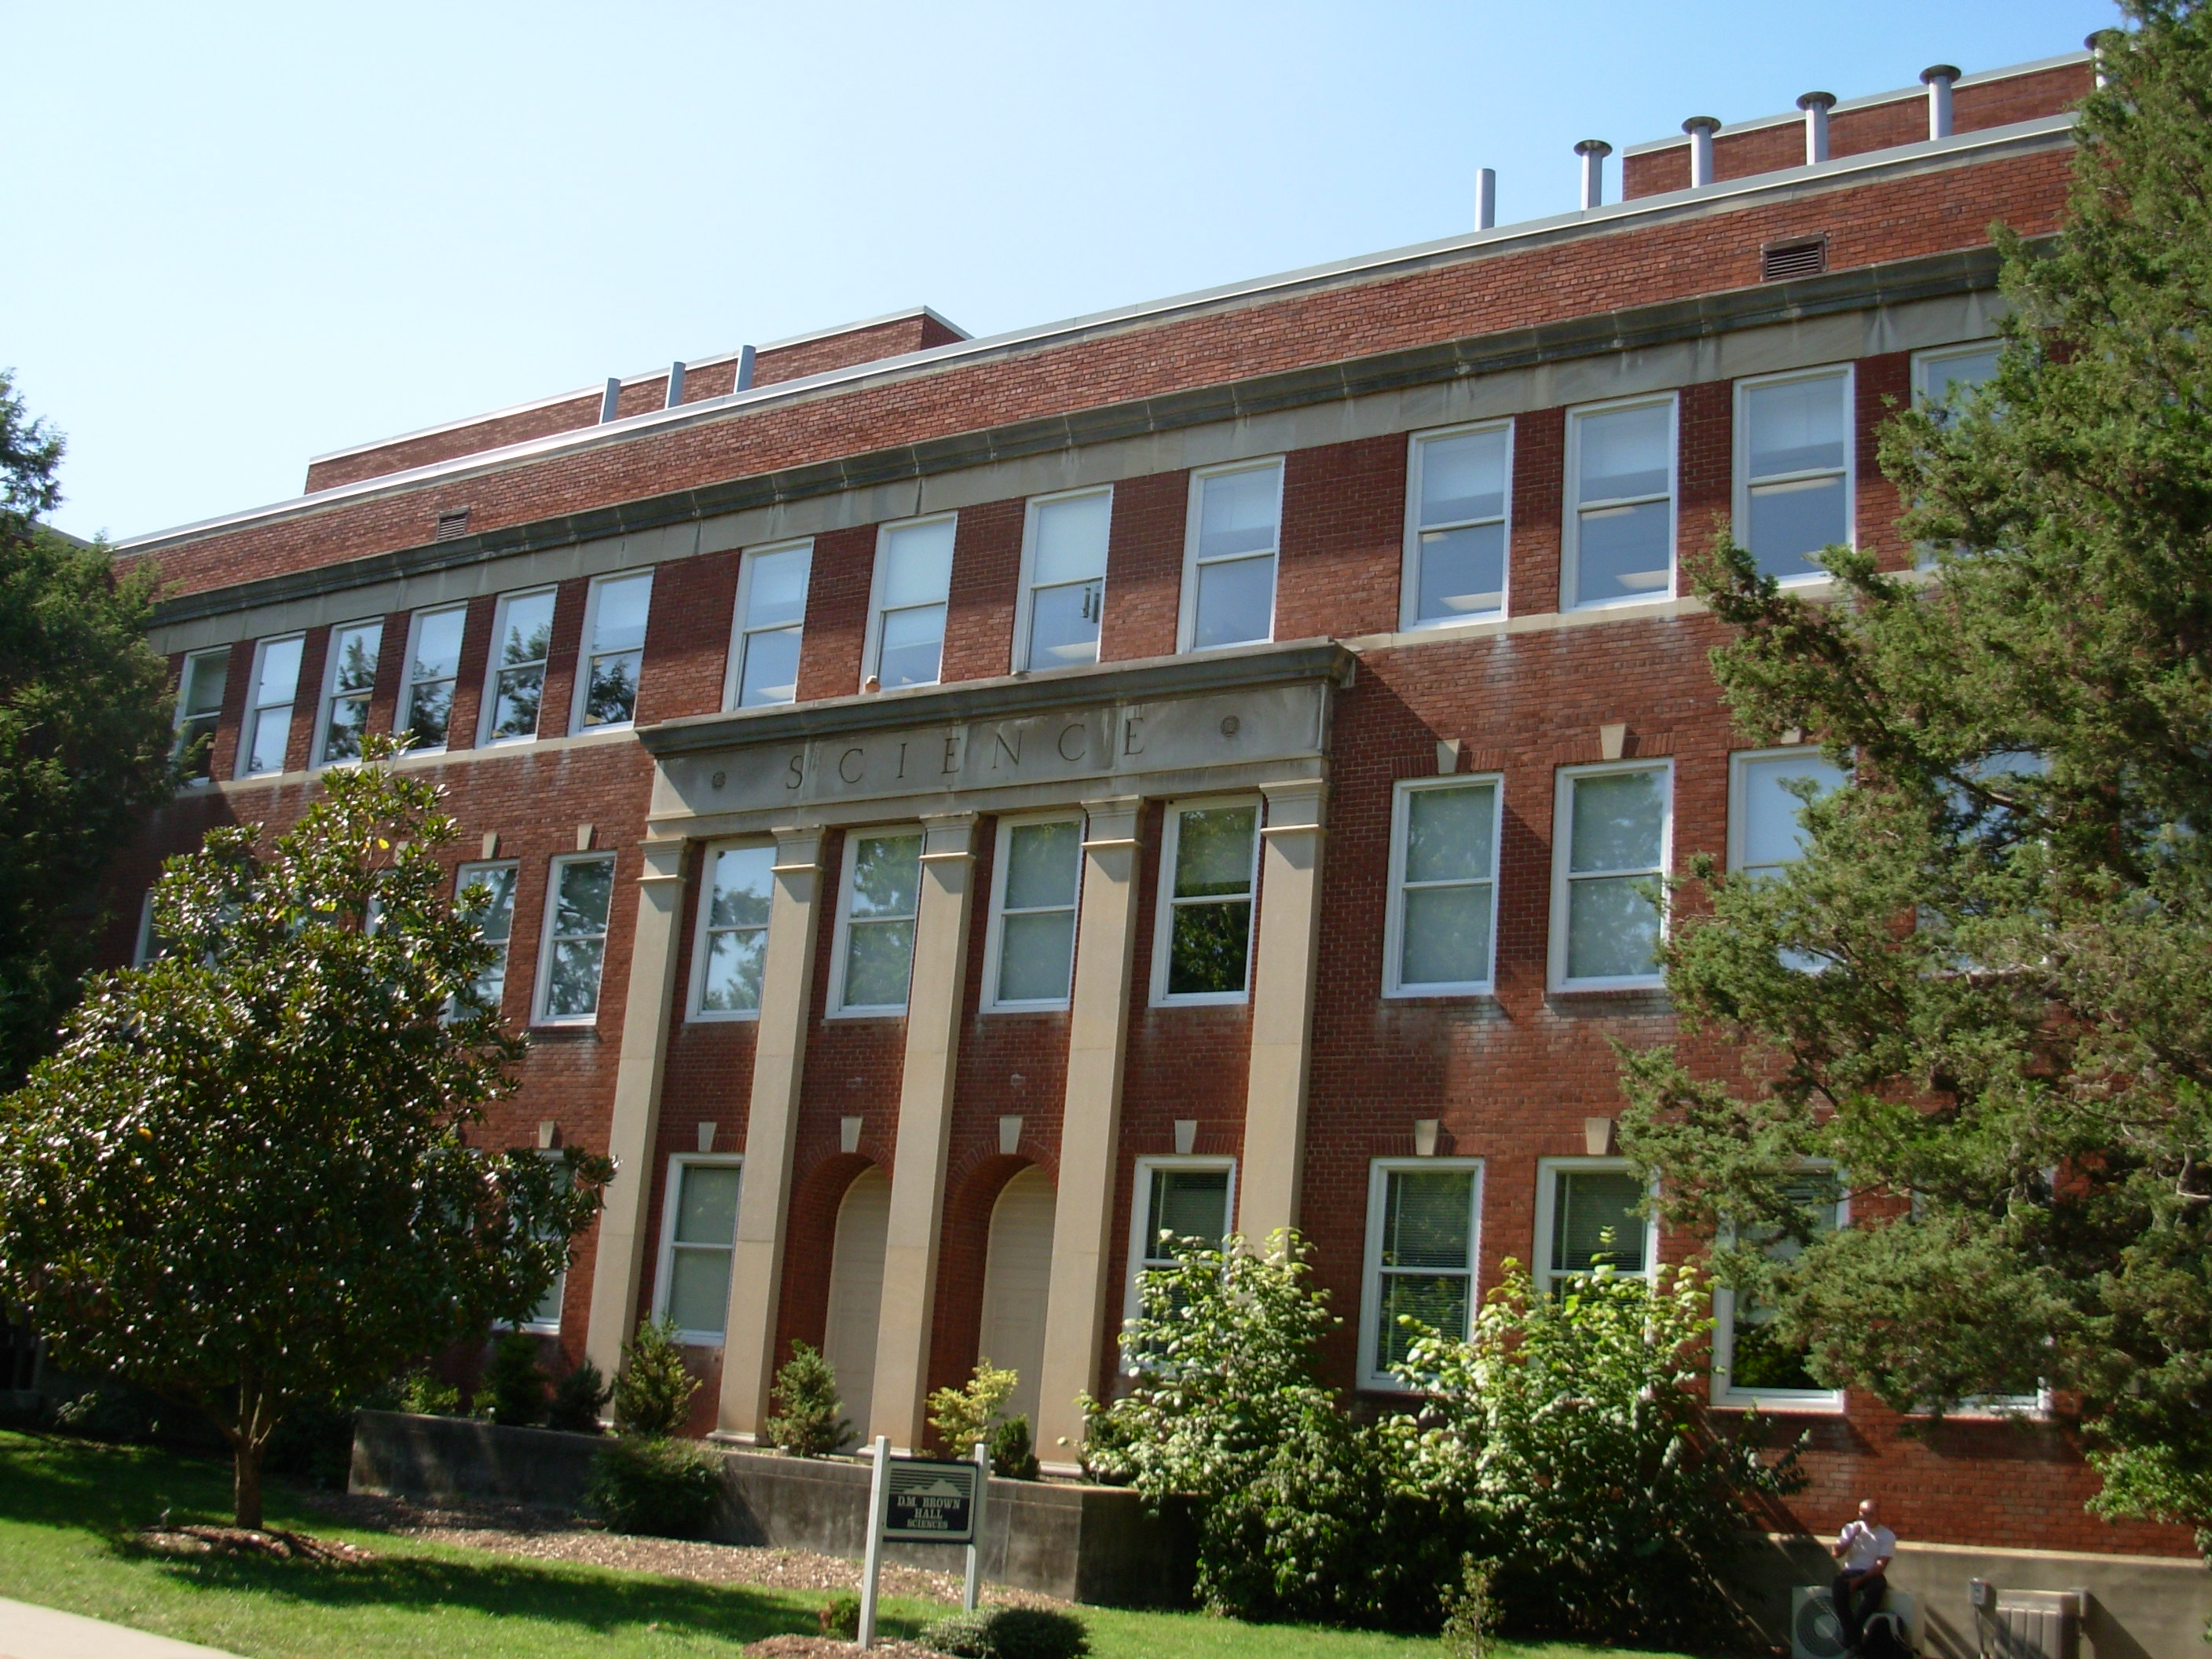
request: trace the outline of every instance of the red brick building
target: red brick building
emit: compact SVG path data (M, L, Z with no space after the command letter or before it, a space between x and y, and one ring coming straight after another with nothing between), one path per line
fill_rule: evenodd
M1703 849L1752 865L1790 856L1786 778L1819 768L1808 751L1753 751L1732 729L1705 665L1720 635L1677 574L1724 518L1782 575L1817 582L1804 551L1848 538L1907 565L1873 439L1888 410L1988 372L1996 307L1990 222L2041 234L2058 226L2086 54L1836 104L1629 149L1621 202L984 340L921 309L316 459L300 498L125 544L173 584L156 631L181 675L181 720L213 734L210 777L161 813L126 884L218 821L288 822L367 731L407 731L468 833L459 878L493 882L507 941L503 1007L533 1038L520 1091L494 1127L509 1143L611 1149L622 1172L541 1328L606 1367L638 1318L672 1312L707 1379L696 1428L749 1440L791 1341L827 1342L855 1421L905 1447L924 1435L922 1397L988 1355L1018 1368L1047 1462L1069 1461L1077 1391L1112 1389L1117 1328L1154 1231L1304 1230L1345 1325L1330 1361L1345 1385L1385 1391L1393 1309L1455 1320L1513 1256L1553 1275L1587 1264L1601 1226L1656 1258L1613 1144L1615 1040L1670 1036L1642 882ZM1916 1435L1872 1399L1822 1392L1723 1304L1713 1395L1811 1431L1804 1522L1830 1528L1868 1492L1906 1538L1992 1550L2184 1557L2181 1530L2089 1518L2094 1480L2048 1401Z

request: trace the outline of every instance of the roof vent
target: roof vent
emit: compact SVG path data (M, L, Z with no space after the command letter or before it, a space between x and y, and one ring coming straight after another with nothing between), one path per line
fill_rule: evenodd
M1808 238L1796 238L1765 243L1760 249L1761 280L1767 282L1788 280L1820 274L1827 269L1827 237L1824 234Z
M471 514L471 508L464 507L457 510L441 512L437 517L434 540L440 543L459 539L467 534Z

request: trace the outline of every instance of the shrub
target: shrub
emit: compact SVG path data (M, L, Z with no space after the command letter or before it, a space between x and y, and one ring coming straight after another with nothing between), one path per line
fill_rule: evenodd
M408 1374L401 1382L399 1409L414 1414L459 1415L460 1394L458 1386L443 1382L425 1369Z
M562 1431L597 1435L603 1431L599 1414L612 1392L594 1363L586 1358L555 1383L546 1413L546 1426Z
M946 1450L954 1457L967 1457L977 1442L988 1442L994 1423L1019 1381L1016 1370L994 1367L986 1356L980 1358L969 1382L963 1388L944 1388L932 1393L928 1398L929 1420Z
M1078 1616L1054 1610L1019 1607L1002 1607L954 1614L925 1627L918 1638L924 1646L959 1659L1076 1659L1089 1653L1086 1626Z
M532 1426L543 1421L547 1409L547 1379L538 1362L538 1346L535 1339L520 1331L509 1331L498 1336L477 1392L480 1410L487 1407L491 1422L502 1426Z
M720 1455L695 1443L663 1437L623 1436L598 1453L592 1480L585 1492L585 1504L616 1531L667 1537L698 1537L707 1531L720 1492L722 1464Z
M992 1473L1002 1478L1035 1481L1038 1478L1038 1462L1034 1454L1030 1423L1026 1414L1018 1414L998 1424L989 1436L988 1445Z
M857 1638L861 1612L861 1599L855 1592L843 1591L836 1595L817 1614L821 1633L825 1636L840 1636L849 1639Z
M666 1437L680 1431L688 1419L690 1400L701 1384L686 1370L673 1321L665 1320L643 1325L623 1349L623 1358L612 1389L613 1413L617 1429L626 1436Z
M839 1415L842 1403L831 1366L821 1352L803 1341L793 1341L792 1357L778 1371L771 1401L779 1411L763 1424L769 1441L793 1455L803 1457L820 1456L837 1450L853 1434L853 1425Z
M1460 1583L1447 1586L1441 1599L1445 1617L1440 1639L1451 1659L1485 1659L1492 1649L1492 1638L1498 1622L1498 1608L1491 1591L1495 1564L1463 1557Z

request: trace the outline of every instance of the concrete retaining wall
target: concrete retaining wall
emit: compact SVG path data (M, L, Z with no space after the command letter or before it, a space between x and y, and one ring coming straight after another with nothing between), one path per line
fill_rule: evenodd
M1115 1488L994 1480L989 1483L981 1565L986 1579L1080 1601L1124 1606L1184 1605L1188 1602L1195 1534L1182 1515L1147 1516L1134 1493ZM501 1428L469 1419L362 1411L356 1419L350 1490L427 1499L477 1498L574 1510L580 1503L602 1438L534 1429ZM724 1491L710 1535L719 1542L797 1548L858 1559L864 1552L869 1470L859 1463L718 1449L724 1462ZM950 1547L902 1545L888 1549L886 1558L919 1567L958 1571L963 1553Z

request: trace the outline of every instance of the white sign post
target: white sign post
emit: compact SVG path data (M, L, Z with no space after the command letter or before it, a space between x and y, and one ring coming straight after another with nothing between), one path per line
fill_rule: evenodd
M973 1462L890 1455L888 1436L878 1436L875 1442L858 1645L871 1649L874 1641L883 1547L887 1541L967 1545L964 1605L971 1612L977 1604L981 1505L988 1476L988 1452L980 1442L975 1447Z
M973 1460L977 1467L975 1498L972 1509L972 1535L965 1553L965 1570L963 1605L965 1611L975 1612L979 1606L980 1553L985 1521L985 1508L989 1475L989 1462L986 1443L979 1439L973 1447Z
M858 1638L858 1645L864 1650L872 1648L874 1639L878 1597L878 1586L884 1530L888 1514L890 1445L887 1436L877 1436L872 1457L872 1474Z

